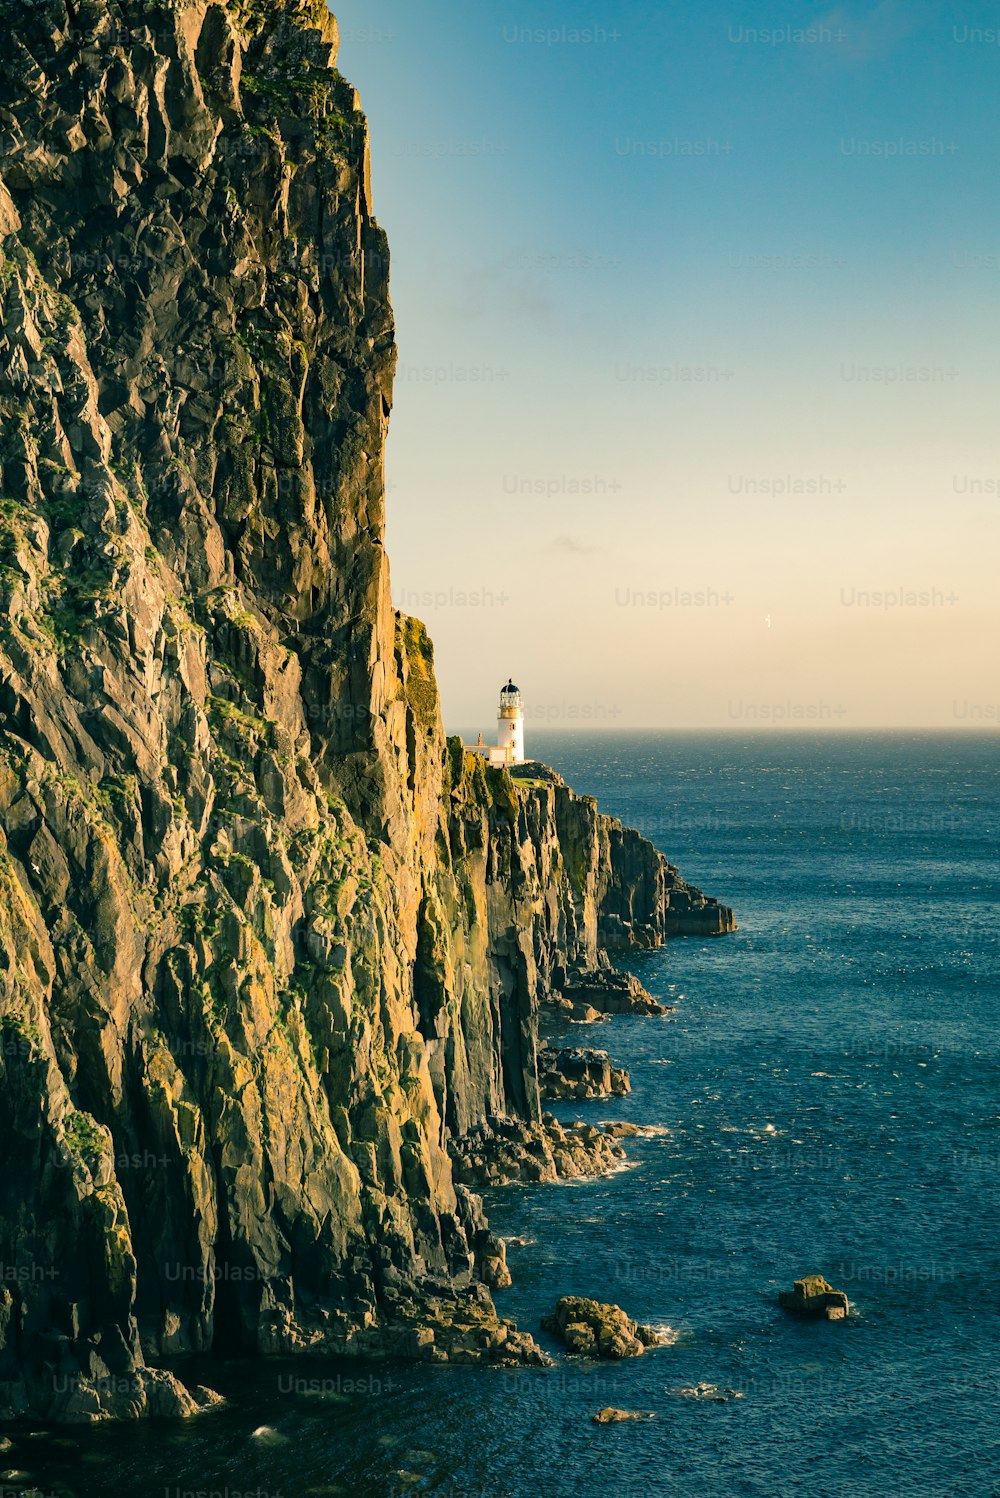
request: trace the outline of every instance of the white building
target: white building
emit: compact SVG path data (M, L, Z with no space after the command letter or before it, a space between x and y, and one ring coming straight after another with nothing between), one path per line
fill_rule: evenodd
M525 763L523 696L510 678L501 690L498 712L498 741L496 746L486 746L480 733L477 745L466 746L470 752L478 754L487 759L491 765L500 766Z

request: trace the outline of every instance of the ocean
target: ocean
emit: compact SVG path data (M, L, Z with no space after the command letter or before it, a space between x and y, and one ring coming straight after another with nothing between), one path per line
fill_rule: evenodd
M628 1143L629 1168L600 1181L499 1189L486 1196L493 1227L507 1237L514 1287L496 1295L499 1308L531 1330L566 1292L605 1298L663 1329L667 1345L617 1366L562 1358L552 1370L498 1370L294 1362L206 1366L202 1377L230 1398L226 1409L188 1423L8 1433L0 1492L147 1498L451 1495L466 1498L641 1498L983 1498L999 1494L997 1333L1000 1316L998 953L1000 738L993 734L536 733L529 746L577 789L652 838L690 881L734 907L741 929L721 939L682 938L628 963L654 995L677 1006L669 1019L621 1017L585 1029L567 1025L567 1043L599 1045L631 1070L628 1099L552 1106L561 1118L628 1119L658 1131ZM846 1323L803 1323L777 1308L777 1292L815 1271L849 1294L855 1311ZM654 1414L651 1420L598 1427L591 1416L606 1404Z

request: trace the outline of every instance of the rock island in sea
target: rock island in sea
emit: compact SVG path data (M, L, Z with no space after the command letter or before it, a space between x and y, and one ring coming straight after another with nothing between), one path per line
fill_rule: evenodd
M576 1137L543 1118L539 1090L539 1013L548 1004L617 1011L654 1002L611 962L677 932L725 932L732 912L694 890L653 846L561 783L492 766L443 734L430 643L421 623L393 611L385 546L383 457L396 357L385 237L371 211L367 127L356 92L336 71L337 25L320 0L115 4L108 0L2 0L5 43L0 68L0 961L0 1417L77 1420L193 1412L211 1399L162 1365L211 1348L239 1356L304 1350L514 1362L539 1358L533 1339L497 1315L489 1292L507 1272L473 1186L533 1160L543 1173L593 1168L614 1146L598 1129Z

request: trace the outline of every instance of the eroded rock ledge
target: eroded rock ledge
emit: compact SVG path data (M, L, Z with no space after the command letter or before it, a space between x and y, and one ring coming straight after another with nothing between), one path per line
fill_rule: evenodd
M556 1049L546 1046L539 1049L538 1072L541 1095L547 1099L593 1099L627 1095L631 1090L630 1078L626 1069L614 1065L607 1052L586 1048L566 1048Z
M672 1012L672 1006L662 1004L652 997L634 974L617 970L608 965L590 969L584 968L564 974L559 989L548 995L548 1003L570 1020L586 1023L616 1015L629 1014L660 1018Z
M621 1167L625 1159L625 1151L606 1130L583 1122L563 1125L547 1112L537 1124L508 1119L487 1119L468 1133L451 1141L454 1177L457 1181L479 1188L507 1185L514 1183L537 1183L604 1175Z
M336 70L337 26L320 0L188 0L127 6L114 0L1 0L5 37L0 76L0 1136L0 1413L50 1420L184 1413L201 1403L157 1364L213 1348L235 1355L318 1349L531 1360L538 1350L494 1311L488 1287L504 1284L503 1257L462 1174L494 1118L524 1132L510 1144L558 1173L585 1167L612 1146L542 1120L537 1065L539 1011L561 1003L587 1017L645 1005L634 980L613 974L612 956L655 947L675 933L732 930L732 914L691 887L655 848L549 774L521 777L490 770L443 736L430 641L419 622L393 612L384 537L384 450L396 356L385 237L371 211L367 126L356 93Z

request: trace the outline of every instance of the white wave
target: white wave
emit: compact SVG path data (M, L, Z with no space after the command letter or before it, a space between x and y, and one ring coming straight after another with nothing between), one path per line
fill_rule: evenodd
M254 1430L250 1438L264 1444L277 1444L286 1442L288 1438L273 1427L266 1425L262 1425Z
M673 1346L680 1342L686 1334L686 1329L674 1326L666 1322L651 1321L646 1324L656 1333L659 1346Z

